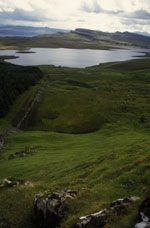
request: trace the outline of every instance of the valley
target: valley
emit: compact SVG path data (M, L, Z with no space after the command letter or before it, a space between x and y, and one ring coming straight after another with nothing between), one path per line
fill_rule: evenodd
M33 202L35 195L46 190L53 192L65 189L71 189L77 191L77 198L67 204L69 209L66 212L64 218L59 225L64 228L73 227L79 217L90 214L109 207L110 202L119 198L135 196L140 197L140 201L130 206L125 214L110 216L104 228L133 228L137 221L138 213L138 206L142 200L149 196L149 179L150 171L149 167L150 151L149 146L150 120L149 116L150 108L150 59L138 59L128 61L120 62L106 63L83 69L50 66L46 65L34 67L34 68L17 66L6 63L1 63L0 73L0 80L4 73L9 77L16 77L16 87L12 84L8 86L14 90L21 88L21 83L17 75L24 75L24 71L28 72L28 78L32 79L33 74L39 74L38 80L33 84L28 80L29 86L14 98L9 107L0 120L0 134L2 135L8 130L15 127L25 114L28 109L28 114L22 123L18 131L12 134L6 138L6 142L0 152L0 180L9 177L30 181L32 185L13 187L8 187L0 189L0 227L7 228L34 228L34 223ZM30 110L29 109L36 96L44 85L42 92ZM7 104L10 98L6 96L9 90L4 90L5 104Z

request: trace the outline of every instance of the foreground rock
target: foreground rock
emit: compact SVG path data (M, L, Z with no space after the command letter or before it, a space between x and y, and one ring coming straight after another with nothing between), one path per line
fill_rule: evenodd
M36 149L37 148L31 146L26 148L22 151L14 153L16 154L12 154L8 157L8 161L9 160L17 158L22 157L29 155L33 155L35 153Z
M69 190L65 190L63 191L51 193L50 191L47 191L41 194L37 195L34 202L35 222L38 227L47 228L54 228L58 226L61 220L64 216L65 211L67 210L66 201L74 199L77 197L77 192L75 191Z
M134 197L128 198L127 196L126 198L115 200L117 201L113 201L110 205L110 208L102 210L96 213L81 217L79 219L76 223L74 227L75 228L97 228L95 227L101 228L105 226L106 222L107 219L109 215L115 214L119 216L120 215L127 211L127 206L135 202L140 199L138 197Z
M3 179L0 183L0 188L14 187L23 186L29 186L27 185L33 186L33 184L31 182L22 180L12 177L10 177Z
M75 225L74 228L96 228L96 227L100 228L104 226L106 222L107 217L110 212L108 209L103 209L105 210L102 210L96 213L81 217L79 219Z
M145 199L142 203L139 208L139 221L135 226L135 228L150 228L150 199L149 197Z

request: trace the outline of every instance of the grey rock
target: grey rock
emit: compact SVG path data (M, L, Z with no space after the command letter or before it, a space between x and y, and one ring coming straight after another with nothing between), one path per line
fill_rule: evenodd
M62 190L64 191L50 193L52 192L48 191L47 191L41 194L38 194L35 199L34 203L35 221L35 222L38 227L47 228L54 228L58 226L61 220L64 216L64 214L67 208L66 207L66 201L73 199L74 199L77 197L77 193L76 191L68 190Z
M145 199L142 203L139 208L138 222L135 226L135 228L150 228L150 197L149 197Z
M85 228L100 227L98 228L104 227L107 217L109 213L109 210L107 209L103 209L105 210L102 210L96 213L81 217L79 219L75 225L74 228Z
M137 197L124 197L126 198L116 200L111 203L109 208L107 209L102 210L96 213L81 217L78 219L74 226L74 228L101 228L105 226L107 219L109 215L113 215L114 214L119 216L120 215L126 213L127 209L127 206L133 203L140 199Z
M139 222L141 223L137 223L135 226L135 228L150 228L150 224L143 222Z
M146 216L150 218L150 197L149 197L145 199L142 203L139 208L139 213L141 217L141 213L142 211L145 215Z
M13 185L13 182L10 180L6 178L1 182L0 188L1 186L1 188L8 187L9 187Z
M132 197L128 198L130 197L124 197L126 198L119 199L115 201L113 201L110 205L110 207L118 206L124 204L129 204L138 200L139 200L139 197Z
M25 186L33 186L33 184L31 182L17 179L13 177L9 177L4 179L0 182L0 188L4 189L2 188L13 187L17 187L20 186L18 187Z

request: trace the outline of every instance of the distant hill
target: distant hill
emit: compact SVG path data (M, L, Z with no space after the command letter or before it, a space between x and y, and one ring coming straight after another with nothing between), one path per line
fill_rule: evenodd
M79 28L72 31L67 32L63 32L59 30L52 29L50 34L44 34L44 28L37 28L39 33L41 30L41 35L28 37L27 36L21 37L0 37L0 49L10 49L41 48L64 48L87 49L97 49L106 50L116 48L129 48L136 47L141 48L150 49L150 37L139 34L127 32L119 32L111 33L94 30ZM32 36L35 28L32 30L33 27L30 27L30 33L28 28L28 36L32 33ZM46 28L45 33L48 33ZM21 26L18 27L21 28ZM26 33L27 35L27 30Z
M147 46L150 46L150 37L146 36L142 34L138 34L129 32L118 32L112 33L104 32L93 30L79 28L72 32L81 36L83 36L93 40L94 41L101 41L114 44L115 45L122 45L126 46L130 45L136 47L143 47L147 48Z
M150 37L150 33L146 32L138 32L138 31L134 33L138 34Z
M6 37L7 36L16 36L31 37L40 35L45 34L50 34L60 32L69 32L69 30L58 29L54 28L44 27L40 27L24 26L20 26L4 25L0 25L0 36Z

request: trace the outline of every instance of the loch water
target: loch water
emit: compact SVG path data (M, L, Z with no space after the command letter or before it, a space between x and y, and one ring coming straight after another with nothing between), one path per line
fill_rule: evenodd
M19 54L17 50L0 50L0 56L15 56L19 58L13 59L8 59L4 61L6 61L14 64L26 66L33 65L49 65L62 66L78 68L83 68L103 63L121 61L129 60L137 58L140 58L136 56L144 56L144 52L150 52L150 50L146 49L122 49L102 50L80 49L55 48L32 48L29 50L25 52L27 53L20 53ZM32 52L30 53L27 52Z

